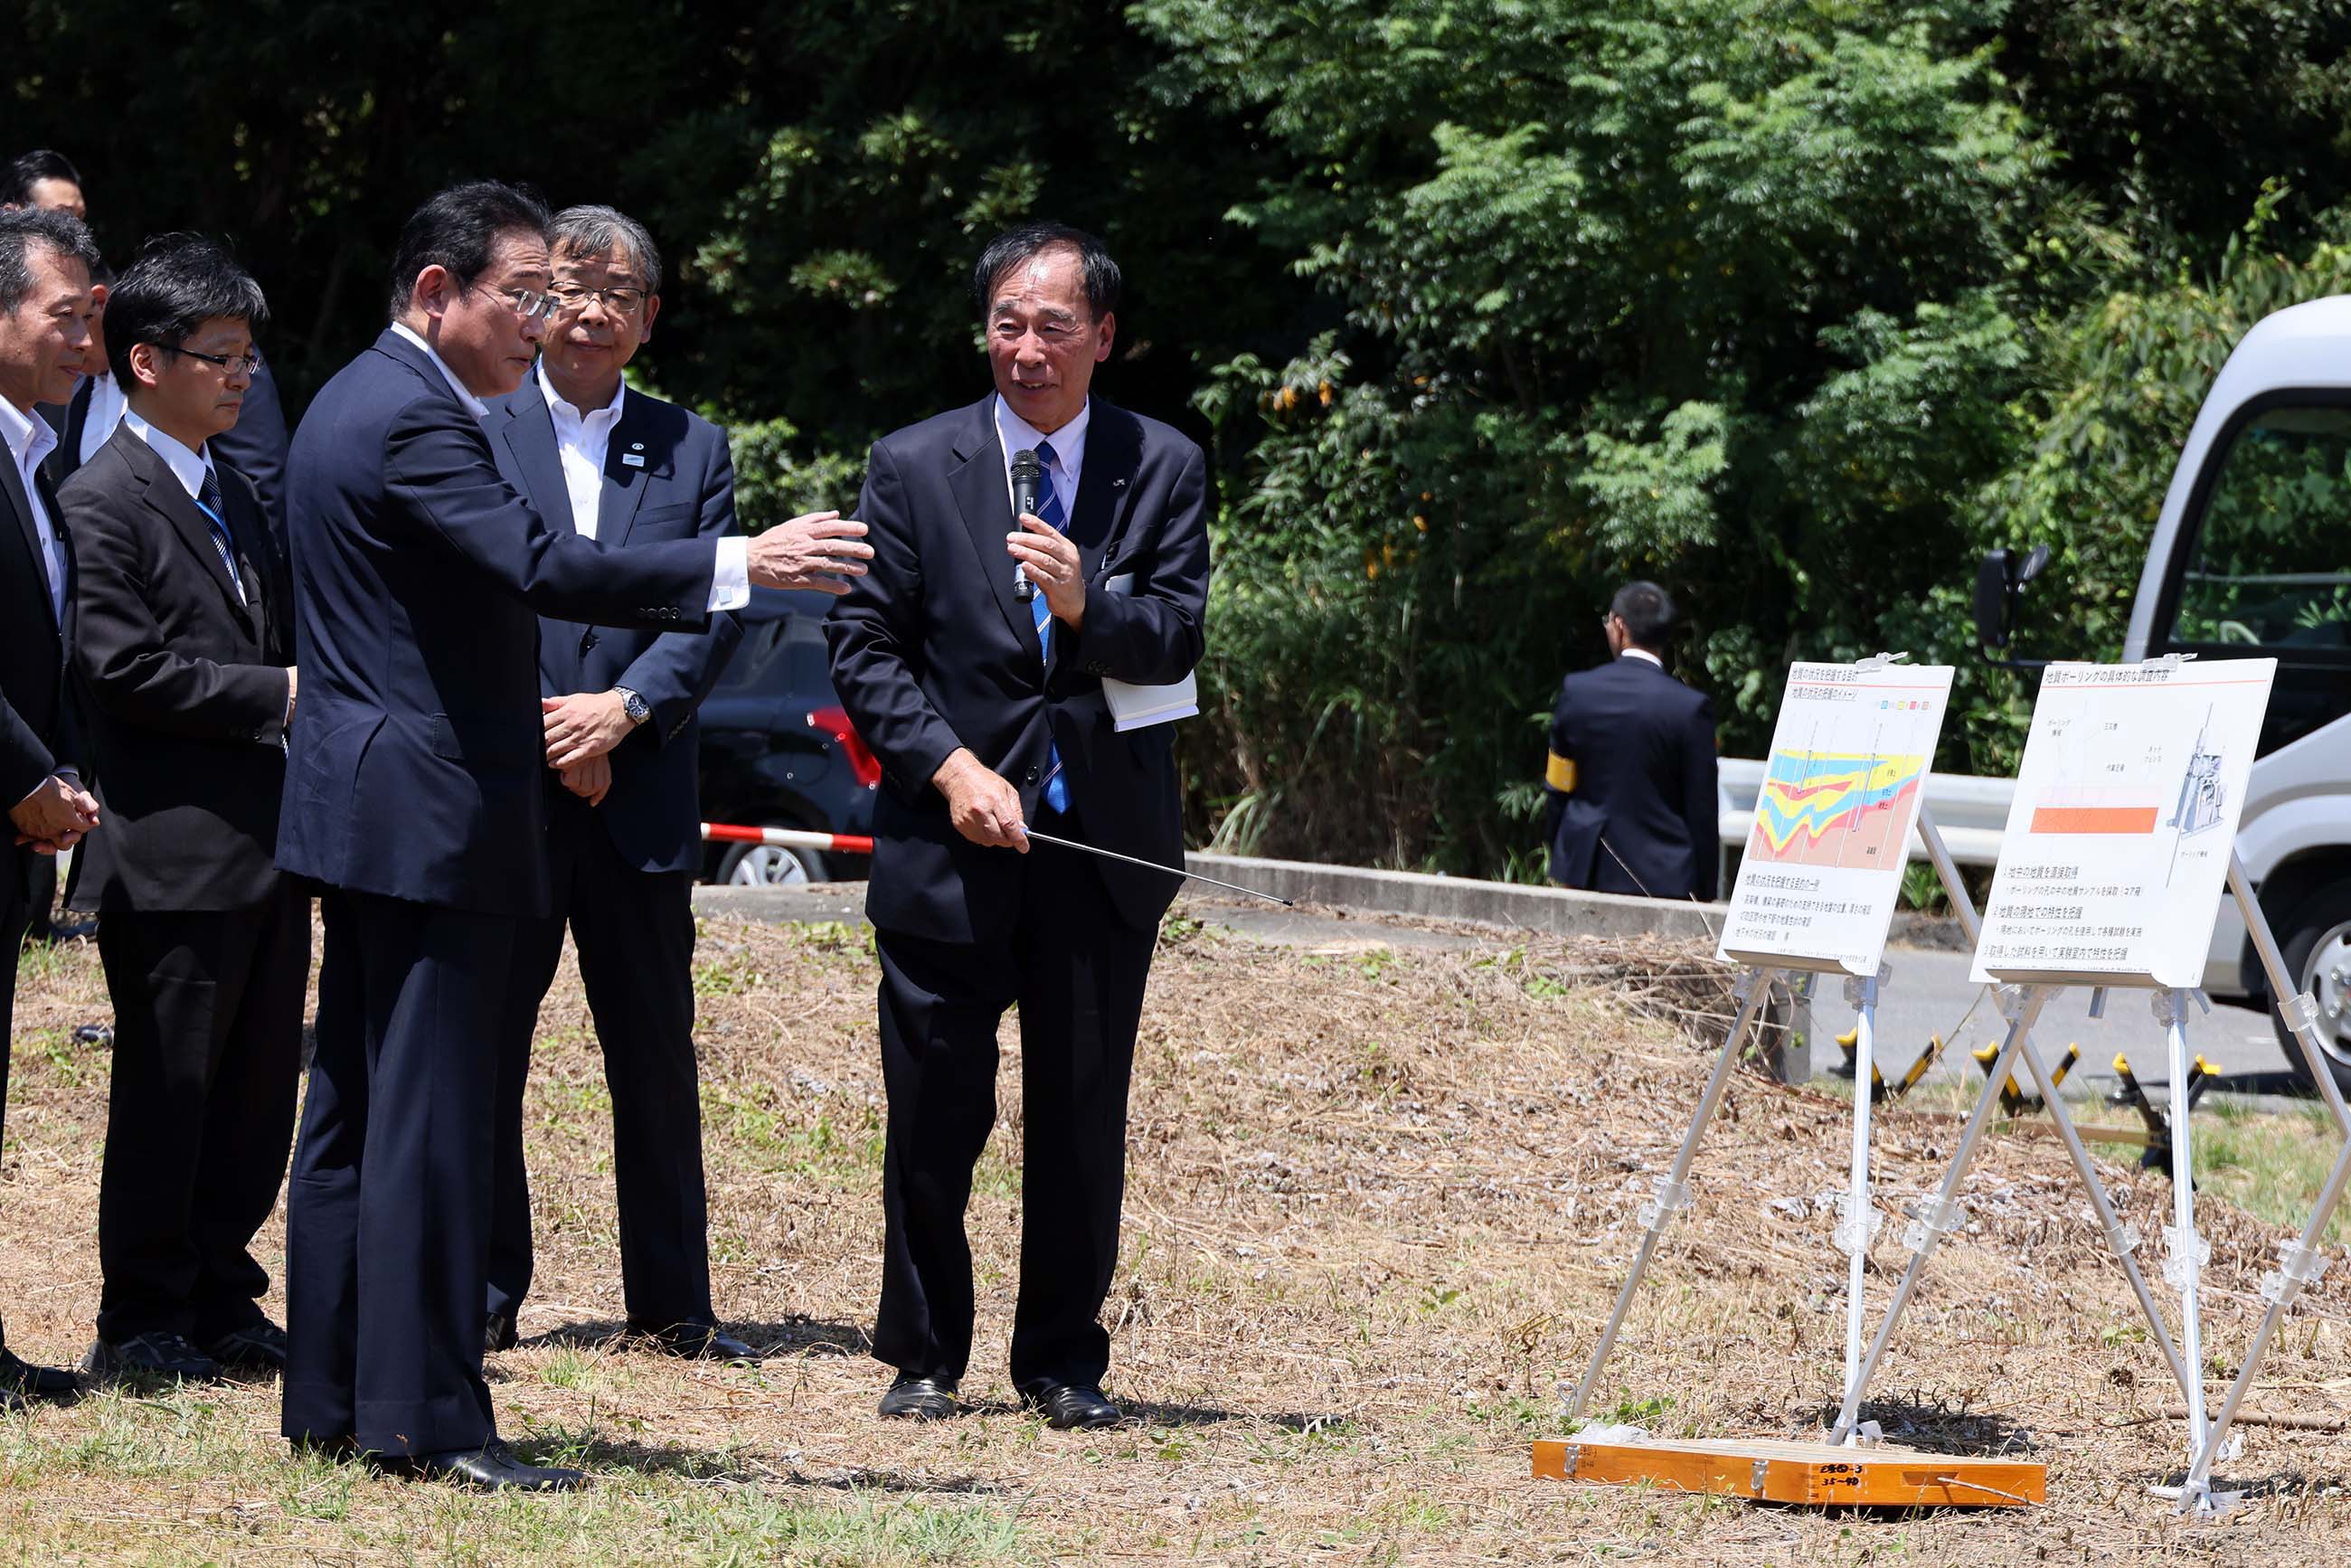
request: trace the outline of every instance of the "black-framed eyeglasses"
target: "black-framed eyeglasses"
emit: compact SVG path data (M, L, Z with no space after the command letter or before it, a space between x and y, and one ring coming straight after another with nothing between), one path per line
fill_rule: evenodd
M609 312L621 317L632 317L643 305L648 296L646 290L633 287L611 287L601 288L588 288L566 282L559 282L551 286L549 292L557 301L561 313L569 315L582 312L590 300L600 301Z
M152 346L168 352L204 361L225 370L251 376L256 371L261 362L259 355L254 351L234 356L214 354L175 345L157 344Z

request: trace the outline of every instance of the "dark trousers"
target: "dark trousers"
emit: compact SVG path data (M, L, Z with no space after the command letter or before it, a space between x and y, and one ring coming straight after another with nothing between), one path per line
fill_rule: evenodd
M613 1109L614 1167L624 1300L630 1319L652 1326L712 1322L691 967L695 945L690 873L644 873L623 861L591 808L566 790L549 803L549 841L554 904L550 918L518 922L509 988L498 1043L496 1190L487 1295L488 1312L515 1314L528 1291L532 1271L531 1217L524 1153L524 1103L531 1041L540 1007L558 967L566 919L575 942Z
M363 1449L395 1456L476 1448L496 1432L481 1365L496 1066L493 1040L508 977L515 922L510 917L330 889L322 901L325 937L314 1055L288 1188L287 1330L291 1345L284 1385L283 1431L287 1437L331 1440L350 1435Z
M994 1124L998 1023L1008 1005L1019 1007L1023 1101L1021 1272L1008 1362L1016 1387L1044 1378L1098 1385L1108 1368L1109 1335L1097 1320L1114 1272L1123 1188L1127 1101L1134 1046L1156 929L1135 930L1121 923L1088 860L1040 845L1022 859L1023 895L1018 922L967 946L880 931L880 1036L888 1105L884 1156L885 1268L873 1354L907 1374L959 1380L969 1362L975 1293L965 1218L974 1166Z
M179 1333L201 1343L264 1321L258 1302L268 1278L247 1247L273 1207L286 1168L296 1104L310 932L308 898L288 879L262 906L236 911L109 913L97 939L114 1010L113 1067L99 1208L99 1237L103 1285L96 1332L112 1343L157 1330Z

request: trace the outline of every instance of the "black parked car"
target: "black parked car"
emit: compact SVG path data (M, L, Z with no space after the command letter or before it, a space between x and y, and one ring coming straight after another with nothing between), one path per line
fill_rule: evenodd
M880 764L852 728L831 687L821 623L832 597L818 591L756 589L742 615L745 638L700 712L700 785L702 817L710 823L798 829L870 836ZM755 885L864 878L870 857L809 849L711 842L705 846L703 874L707 881Z

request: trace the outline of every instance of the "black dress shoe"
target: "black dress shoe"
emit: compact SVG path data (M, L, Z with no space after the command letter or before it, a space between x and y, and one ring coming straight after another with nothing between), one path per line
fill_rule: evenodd
M423 1479L442 1479L477 1490L570 1491L584 1484L585 1475L577 1469L529 1465L517 1458L502 1440L492 1438L478 1450L457 1450L385 1459L381 1467L389 1472Z
M710 1359L734 1363L750 1363L758 1360L758 1353L749 1343L727 1334L713 1322L684 1322L656 1327L633 1319L628 1322L629 1333L647 1341L661 1353L687 1359Z
M1020 1388L1021 1403L1046 1415L1048 1427L1056 1429L1099 1429L1119 1426L1125 1417L1097 1387L1041 1378Z
M282 1371L287 1364L287 1341L285 1331L266 1320L257 1323L225 1333L209 1342L204 1348L205 1354L223 1367L246 1371Z
M884 1417L933 1421L949 1419L958 1412L956 1381L901 1374L878 1403L878 1413Z
M316 1458L329 1462L339 1463L353 1458L359 1452L355 1437L350 1434L322 1436L307 1433L288 1439L290 1448L297 1458Z
M164 1330L129 1336L120 1341L94 1340L83 1361L83 1370L103 1382L122 1381L209 1381L219 1376L220 1364L181 1334Z
M516 1348L518 1342L516 1321L512 1313L490 1312L486 1318L485 1338L485 1354L496 1354Z
M0 1348L0 1396L20 1400L37 1397L61 1397L77 1393L79 1385L74 1373L68 1370L38 1366L24 1362L13 1353Z

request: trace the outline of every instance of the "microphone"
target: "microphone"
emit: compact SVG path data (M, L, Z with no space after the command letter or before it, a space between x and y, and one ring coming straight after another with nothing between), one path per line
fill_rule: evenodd
M1038 494L1044 476L1041 464L1034 449L1023 449L1013 454L1009 470L1013 507L1016 517L1037 515ZM1027 577L1024 565L1017 565L1013 591L1017 601L1023 603L1032 602L1036 591L1035 584Z

